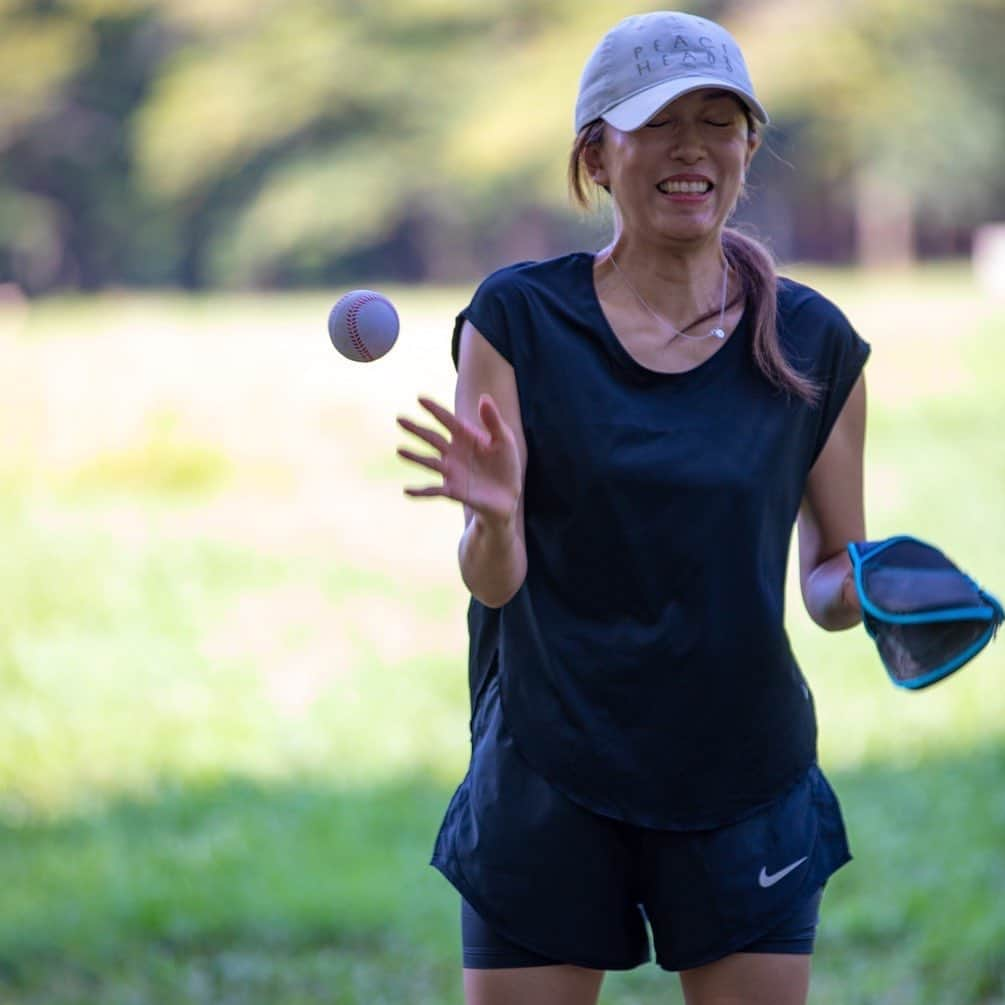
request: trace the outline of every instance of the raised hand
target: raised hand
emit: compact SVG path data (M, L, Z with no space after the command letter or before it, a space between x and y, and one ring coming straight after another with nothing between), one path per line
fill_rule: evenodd
M479 398L478 413L483 429L465 421L431 399L420 396L419 403L446 429L447 437L435 429L420 425L405 417L398 417L399 426L420 439L435 451L435 455L424 455L403 447L397 450L399 457L435 472L441 476L441 483L423 487L406 487L404 492L411 497L445 497L461 502L492 523L503 525L514 518L522 488L521 461L513 432L503 419L491 395L484 394Z

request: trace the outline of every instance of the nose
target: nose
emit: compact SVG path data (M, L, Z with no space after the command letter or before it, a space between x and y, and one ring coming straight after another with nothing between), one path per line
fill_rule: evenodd
M671 132L670 153L673 158L691 165L704 157L704 146L697 123L684 121L679 123Z

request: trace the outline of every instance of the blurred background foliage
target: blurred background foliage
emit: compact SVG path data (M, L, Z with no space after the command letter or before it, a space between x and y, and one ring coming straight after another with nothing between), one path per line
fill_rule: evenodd
M126 285L266 287L320 284L360 275L410 281L468 279L507 259L559 253L588 239L591 227L567 205L564 170L578 75L597 38L613 21L646 6L620 0L588 5L558 0L405 0L383 5L339 0L0 0L0 281L13 281L29 293ZM881 262L966 254L976 225L1004 216L1005 186L998 166L1005 158L1005 75L1000 58L1005 5L997 0L758 0L705 0L687 8L720 19L738 36L773 121L740 216L772 243L781 259Z
M606 214L584 219L568 207L563 178L578 74L597 37L636 4L563 0L0 0L0 689L0 1002L4 1005L389 1005L394 1001L460 1005L455 893L425 864L442 811L468 760L463 589L456 575L457 511L408 503L393 416L411 409L418 391L448 401L456 379L445 343L469 282L494 265L603 242ZM725 21L740 38L773 121L739 216L770 240L792 275L834 298L871 344L867 506L872 537L907 532L936 541L997 592L1004 581L1005 301L986 296L965 262L888 269L911 258L964 256L980 223L1005 220L1002 0L752 0L688 6ZM1005 802L997 796L1005 769L1003 641L943 686L907 697L887 684L865 632L819 633L790 585L787 624L818 701L823 761L845 805L857 861L834 879L814 969L813 1005L1005 1005ZM376 368L336 360L324 331L330 288L275 294L274 287L359 285L385 280L408 333ZM653 966L606 980L605 1003L682 1000ZM214 293L121 289L182 286ZM806 265L812 259L884 268Z

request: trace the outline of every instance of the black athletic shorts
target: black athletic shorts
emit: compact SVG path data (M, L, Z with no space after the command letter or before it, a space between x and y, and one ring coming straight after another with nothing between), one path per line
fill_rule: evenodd
M461 900L462 961L465 968L474 969L524 968L556 965L564 962L542 956L499 935L477 913L466 900ZM796 907L793 913L772 930L761 935L748 945L738 948L740 952L761 954L810 955L813 951L823 890L819 889Z
M545 960L607 970L628 970L650 959L650 933L657 963L667 970L691 969L753 946L795 916L820 891L829 876L850 859L840 806L817 765L774 803L737 822L710 830L678 831L648 829L598 815L569 800L532 769L516 750L501 713L497 683L493 680L478 706L470 770L449 804L431 860L496 936Z

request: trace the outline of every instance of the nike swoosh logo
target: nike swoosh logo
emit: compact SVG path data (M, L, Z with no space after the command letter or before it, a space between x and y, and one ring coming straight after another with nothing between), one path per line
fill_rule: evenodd
M803 857L775 873L769 875L763 865L758 878L759 886L766 889L774 885L796 869L806 861L808 857Z

